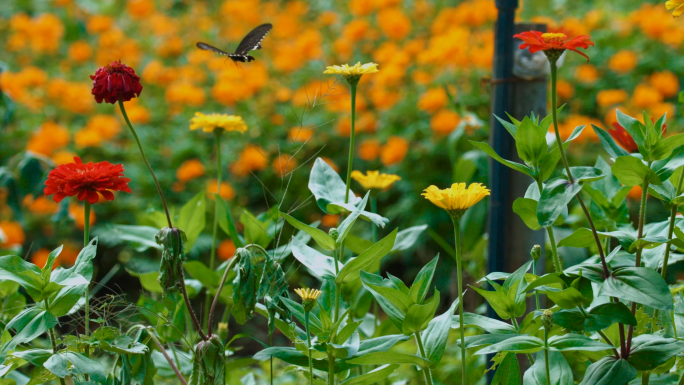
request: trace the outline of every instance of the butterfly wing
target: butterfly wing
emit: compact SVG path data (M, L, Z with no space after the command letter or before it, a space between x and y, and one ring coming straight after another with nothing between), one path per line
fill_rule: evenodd
M221 55L230 56L231 54L208 44L202 42L198 42L196 45L199 49L213 52Z
M261 43L262 41L272 28L272 24L268 23L259 26L255 28L244 37L238 46L234 54L232 55L241 56L245 58L245 59L249 59L253 60L253 58L247 54L252 50L262 49Z

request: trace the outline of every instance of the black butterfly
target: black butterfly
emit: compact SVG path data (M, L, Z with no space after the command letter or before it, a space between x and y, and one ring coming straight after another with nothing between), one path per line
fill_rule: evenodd
M247 53L252 50L257 50L262 48L261 42L270 31L272 28L272 24L268 23L259 26L255 28L244 37L236 49L235 53L229 53L205 43L199 42L195 45L200 49L210 51L227 56L235 62L250 62L256 59Z

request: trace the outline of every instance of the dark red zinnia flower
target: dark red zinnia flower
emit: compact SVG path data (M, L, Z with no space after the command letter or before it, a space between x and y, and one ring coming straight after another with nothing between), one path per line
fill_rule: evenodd
M568 49L578 53L584 57L589 61L589 57L585 54L577 50L577 48L582 48L586 49L590 46L595 46L591 40L591 36L587 35L578 36L570 39L563 33L544 33L537 31L527 31L513 36L522 40L524 42L518 47L521 49L529 48L530 52L533 53L540 51L563 51Z
M124 101L128 101L135 97L139 96L143 88L140 82L140 78L131 67L129 67L119 61L116 61L106 66L99 68L94 75L89 76L93 81L92 95L94 95L97 102L100 103L104 100L105 102L113 104L117 103L120 99Z
M611 125L613 125L614 129L609 129L608 132L618 144L630 153L634 153L638 152L638 146L633 139L630 134L626 131L624 127L617 122L615 122ZM664 124L662 128L662 135L665 135L666 131L667 125Z
M74 157L74 163L61 165L51 171L45 184L44 194L48 196L54 194L53 199L57 203L68 196L77 196L79 201L87 200L91 204L98 202L100 194L108 201L114 200L113 191L122 191L132 193L127 184L132 180L123 177L124 167L120 164L115 165L105 161L96 163L83 164L79 157Z

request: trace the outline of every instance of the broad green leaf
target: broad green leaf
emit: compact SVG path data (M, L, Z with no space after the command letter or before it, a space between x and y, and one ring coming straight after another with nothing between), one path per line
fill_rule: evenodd
M345 238L350 231L352 227L355 222L359 217L366 206L370 195L370 191L366 193L366 194L362 201L360 202L347 218L346 217L338 227L338 231L339 235L337 241L337 243L343 244Z
M631 156L630 153L617 144L609 133L602 129L592 124L592 128L598 137L601 143L604 148L612 158L616 159L622 156Z
M205 227L206 223L206 193L203 191L194 196L193 198L181 207L178 218L176 222L176 226L184 231L187 237L185 244L186 251L190 251L192 248L199 235Z
M525 117L519 126L515 135L515 139L518 156L523 160L529 164L537 164L546 154L548 150L548 146L546 140L546 133L543 128L534 124L528 117Z
M517 130L517 126L514 124L506 121L494 114L493 114L496 119L504 126L513 138L517 137L516 136Z
M358 352L357 352L356 356L359 357L363 355L375 352L380 352L387 351L399 342L405 341L410 338L402 334L392 334L394 335L389 335L372 338L361 341Z
M580 305L586 306L590 304L591 300L584 297L581 292L573 287L569 287L561 291L546 291L546 294L550 300L551 300L562 309L573 309Z
M407 311L402 324L402 332L406 335L411 335L421 331L427 327L429 322L434 316L436 310L439 304L440 294L435 288L435 293L431 299L422 304L412 304Z
M149 350L148 346L136 341L128 335L119 333L119 330L113 327L103 326L95 330L89 339L91 345L95 345L104 351L119 354L144 354Z
M317 158L311 171L308 187L313 194L320 209L329 214L326 207L333 202L345 202L346 184L334 170L321 158ZM350 203L355 203L360 201L350 189L349 195Z
M601 351L613 349L614 347L605 343L593 340L590 338L580 334L570 333L563 335L559 335L553 336L548 339L548 345L551 350L564 351Z
M399 231L396 236L396 239L391 251L392 253L394 252L406 250L413 246L418 239L421 234L428 228L428 225L422 225L418 226L415 226Z
M517 198L514 202L512 206L512 211L518 214L525 224L528 227L533 230L538 230L542 228L537 218L537 207L538 203L536 200L528 198Z
M346 214L354 212L357 208L356 204L339 202L335 202L327 205L327 211L331 214ZM359 216L363 220L371 222L377 226L383 228L389 223L389 219L385 218L378 214L373 213L362 209Z
M154 249L161 250L162 246L156 243L155 236L159 233L159 229L154 227L148 226L116 225L106 224L106 232L99 233L99 238L101 238L103 242L109 244L111 243L126 242L130 243L136 251L141 252L151 248Z
M409 291L409 295L414 303L422 303L424 300L431 286L435 270L439 259L439 255L438 255L421 269L414 280L412 285Z
M573 166L575 167L570 167L572 175L575 181L580 182L590 182L599 180L607 176L599 169L594 167L580 166ZM563 170L563 175L567 177L567 173L566 170Z
M397 363L392 365L383 365L367 373L354 377L348 379L342 382L340 385L365 385L376 384L383 381L385 379L396 370L399 366Z
M635 369L643 371L650 371L664 364L671 358L683 352L684 352L684 342L671 338L665 338L661 336L649 334L645 334L633 338L630 353L627 360Z
M403 292L394 285L390 279L384 279L377 275L361 271L360 277L364 287L371 293L383 310L394 324L401 330L404 319L409 308L414 303L409 296L409 295Z
M268 223L270 220L263 222L253 215L252 213L245 209L244 208L239 218L240 223L243 225L243 229L245 241L248 244L252 243L257 244L265 248L269 245L271 238L268 231Z
M679 147L684 145L684 134L678 134L662 139L658 143L649 155L650 160L658 160L666 158L670 156L675 148Z
M340 262L336 262L332 257L327 256L306 245L294 236L291 241L292 249L293 254L298 261L304 265L318 277L322 279L325 278L335 278L337 270L344 268ZM338 267L334 268L336 263Z
M369 240L361 238L350 233L345 239L344 243L345 247L352 251L352 252L356 254L360 254L374 244Z
M630 135L634 140L636 144L640 147L644 146L645 137L646 133L646 127L640 122L636 119L623 113L623 112L618 109L616 112L616 117L618 122Z
M308 369L309 358L294 347L269 347L256 353L253 358L260 361L263 361L273 357L277 358L287 363ZM318 370L328 371L328 364L327 360L313 360L313 367ZM335 373L348 369L352 366L346 364L350 361L344 362L337 360L335 363L334 369Z
M213 271L202 262L200 261L188 261L183 263L183 267L189 274L193 278L201 282L204 287L211 288L216 288L220 283L221 276L215 271Z
M673 151L671 155L665 159L653 162L651 169L655 171L658 175L661 181L667 181L674 173L677 169L684 165L684 146L682 146Z
M662 183L656 172L647 167L641 159L631 156L621 156L616 159L611 169L614 175L623 185L632 186L643 185L646 181L650 184L659 185Z
M624 359L616 359L613 355L605 357L589 366L586 371L583 380L579 385L623 385L636 378L638 370Z
M236 247L243 247L244 245L237 231L233 217L230 211L229 205L218 194L214 194L214 199L218 199L217 212L214 214L218 216L218 222L219 226L231 239Z
M537 208L537 216L539 223L542 227L547 227L553 224L561 213L567 206L569 202L573 199L575 195L581 191L582 186L577 183L570 183L566 180L562 178L557 178L548 182L544 187Z
M484 297L500 318L505 319L509 319L515 316L521 316L513 299L508 296L504 292L490 291L471 286L471 288ZM524 307L523 312L524 314Z
M565 358L560 352L554 351L548 351L549 362L550 382L547 377L546 372L546 358L544 352L540 352L536 353L535 363L529 369L525 371L523 378L523 385L573 385L574 381L571 367Z
M430 361L415 355L393 352L374 352L346 361L347 363L357 365L374 365L397 364L412 364L427 368L431 365Z
M59 255L63 249L63 245L60 245L59 247L49 253L47 260L45 264L41 270L41 276L46 283L50 282L50 279L55 260Z
M436 367L441 362L446 346L452 321L456 307L458 304L458 299L456 299L447 311L441 315L432 319L429 323L427 328L421 334L421 338L424 344L426 358L432 362L433 367Z
M466 312L464 315L464 326L469 327L477 327L493 334L511 334L516 333L515 327L513 325L481 315ZM459 314L454 315L451 328L460 329Z
M481 349L474 354L481 355L500 352L502 351L514 353L533 353L541 350L545 343L540 339L534 336L520 335L505 340Z
M558 247L583 247L581 248L589 247L596 244L593 232L587 228L579 228L573 232L573 234L563 239L558 243ZM608 236L599 232L598 235L599 239L604 239Z
M58 377L63 378L72 374L85 374L96 375L104 380L104 367L97 361L79 353L71 352L60 352L50 357L43 365L47 369L52 373Z
M56 317L48 312L38 307L27 308L14 318L6 325L6 329L16 331L14 337L4 344L0 353L0 358L4 359L7 353L15 348L20 344L27 343L42 335L55 326L58 322Z
M614 270L611 275L601 284L598 295L612 296L621 299L638 303L647 306L662 310L672 310L673 306L673 299L667 284L655 270L643 267L622 267Z
M323 231L314 227L312 227L302 222L301 222L287 214L283 213L278 213L281 217L285 218L288 223L297 229L305 232L310 235L316 242L319 246L327 250L334 251L336 248L336 241L329 235Z
M16 282L26 289L27 293L36 301L42 300L42 296L41 292L46 282L42 277L40 268L33 264L24 260L20 257L15 255L9 255L0 257L0 280L8 280Z
M346 262L338 274L336 280L337 284L348 283L358 278L360 271L367 271L374 272L379 270L381 259L390 252L394 244L397 235L398 229L394 229L389 235L382 239L372 246L356 257Z
M470 141L470 143L477 147L486 153L491 157L500 163L512 169L532 177L534 176L533 171L530 167L524 165L519 163L508 161L500 157L488 144L484 142L480 142Z
M280 298L283 303L297 319L303 326L305 323L305 313L302 305L288 298L282 297ZM321 322L319 318L314 314L310 312L309 319L309 325L313 334L318 334L324 330Z
M83 297L87 284L80 285L68 286L63 288L54 296L51 299L49 310L55 317L60 317L66 315L79 301Z
M520 385L521 383L520 377L521 377L520 369L518 361L515 354L507 354L503 360L498 366L491 383L491 385Z

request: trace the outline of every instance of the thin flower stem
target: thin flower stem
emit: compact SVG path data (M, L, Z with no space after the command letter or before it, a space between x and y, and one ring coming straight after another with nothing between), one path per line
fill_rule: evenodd
M353 164L354 151L355 131L355 112L356 100L357 84L350 84L351 92L351 120L350 139L350 143L347 172L346 183L345 203L349 202L350 181Z
M551 385L550 371L550 367L548 351L548 337L549 331L547 327L544 327L544 350L545 366L547 381L547 385Z
M638 235L637 239L641 239L643 236L643 229L645 220L649 183L647 179L643 184L642 189L642 193L640 205L640 209L638 221ZM628 355L631 350L631 344L633 335L634 327L633 325L629 325L628 329L627 340L627 349ZM640 246L636 251L635 267L639 267L641 263L642 248ZM632 315L635 315L636 311L637 303L632 301L631 308ZM649 170L651 166L651 162L648 162Z
M88 246L90 235L90 222L91 204L87 201L85 202L84 217L84 248ZM84 306L85 316L85 324L84 326L85 336L88 337L90 333L90 311L89 307L90 291L89 289L90 283L89 281L85 288L85 302ZM85 353L86 357L89 357L90 351L90 345L86 343L85 348ZM89 374L86 373L85 376L86 381L89 381Z
M159 350L164 356L174 372L176 376L183 385L187 385L186 381L173 361L173 360L168 354L168 353L161 344L154 333L154 329L148 326L147 328L148 333L155 344Z
M540 309L540 301L539 294L537 290L535 290L535 294L536 310L539 311ZM537 260L534 260L533 258L532 264L532 268L535 275L537 274Z
M54 334L54 329L52 328L49 329L49 334L53 349L53 354L57 354L58 352L55 335ZM61 385L65 385L65 381L64 378L60 378L60 383Z
M420 332L415 332L414 335L422 357L426 359L428 359L426 355L420 335ZM425 367L423 370L425 378L426 384L427 385L433 385L431 370L430 371L429 367ZM465 381L461 384L465 385ZM465 377L465 373L463 377L464 379Z
M605 342L612 346L614 346L613 342L612 341L603 331L599 330L596 332L603 338ZM579 306L578 308L580 312L581 312L583 316L588 317L588 315L585 310L582 306ZM618 353L617 349L613 348L613 352L616 358L619 359L620 357L619 353Z
M150 173L154 181L159 195L162 201L163 206L166 216L169 228L173 228L172 222L164 195L161 188L157 178L151 166L148 161L143 148L140 140L136 132L129 119L124 106L123 100L120 98L118 102L123 116L131 132L135 139L144 162Z
M571 183L575 183L567 158L561 137L559 133L557 111L557 65L556 60L549 60L551 69L551 95L552 101L551 105L552 111L552 118L556 140L561 156L562 161L567 173L568 179ZM604 277L607 278L610 274L601 243L597 231L580 193L577 193L576 198L581 207L590 226L595 241L597 245L599 254L604 272Z
M339 317L340 301L340 284L338 284L336 280L335 283L335 304L333 321L336 323ZM340 275L339 274L338 257L338 253L335 251L333 251L334 262L335 266L336 276Z
M305 311L305 327L307 335L308 351L309 364L310 384L314 385L313 368L312 363L311 346L311 342L309 324L309 311Z
M332 353L328 353L328 385L335 385L334 372L335 374L335 359Z
M229 273L232 269L235 263L241 258L240 254L236 253L225 268L224 273L218 287L218 290L212 302L208 317L208 335L212 335L213 323L214 316L216 307L218 303L220 294L222 290L226 280Z
M178 263L178 274L180 277L180 286L183 297L189 314L194 327L201 339L206 341L207 337L204 333L198 320L188 296L187 291L184 280L184 274L182 264Z
M215 203L214 216L211 251L209 265L210 270L213 271L216 263L216 247L218 224L219 200L221 189L221 137L223 132L223 128L215 128L214 133L216 141L217 155L217 197L215 197ZM208 328L209 317L208 316L211 298L207 290L205 294L204 318L206 323L204 326Z
M556 243L555 236L553 232L553 225L546 227L546 228L550 243L552 252L552 259L554 266L555 272L561 272L564 270L562 261L559 256ZM540 195L543 189L543 184L541 179L537 179L537 183L539 190Z
M462 254L460 224L460 219L452 215L452 221L454 229L457 270L457 285L459 304L458 308L461 339L461 356L462 384L466 385L466 354L465 337L464 316L464 312L462 292Z

